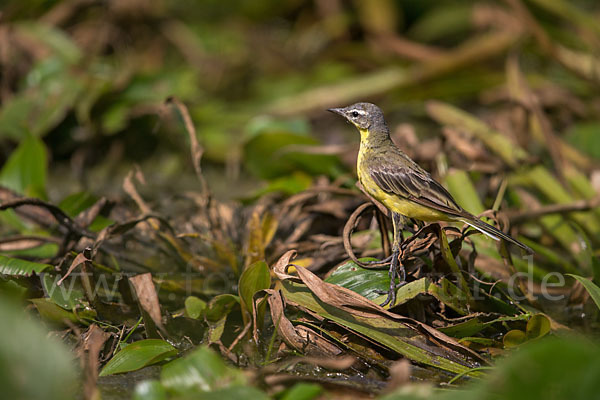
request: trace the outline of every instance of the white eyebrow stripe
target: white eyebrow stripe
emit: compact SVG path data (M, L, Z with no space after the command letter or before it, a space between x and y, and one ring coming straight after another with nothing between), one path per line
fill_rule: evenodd
M360 114L361 115L366 115L366 111L358 109L353 109L349 112L356 112Z

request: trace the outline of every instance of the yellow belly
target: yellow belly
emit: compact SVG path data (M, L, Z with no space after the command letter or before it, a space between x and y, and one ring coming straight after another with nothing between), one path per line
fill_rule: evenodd
M429 222L434 221L449 221L450 219L446 214L428 207L419 204L396 195L387 193L380 189L367 173L362 173L362 168L358 168L358 173L359 179L362 185L367 192L369 194L380 202L391 211L398 213L407 217Z

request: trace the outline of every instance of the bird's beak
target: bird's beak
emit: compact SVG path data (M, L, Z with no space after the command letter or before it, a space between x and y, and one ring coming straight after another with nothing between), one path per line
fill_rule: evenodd
M344 108L331 108L327 110L327 111L344 116Z

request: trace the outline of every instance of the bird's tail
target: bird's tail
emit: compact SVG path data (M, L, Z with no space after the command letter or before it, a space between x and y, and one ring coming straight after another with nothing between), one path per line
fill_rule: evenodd
M515 239L501 231L493 226L488 224L473 216L470 218L464 218L460 220L488 236L497 241L504 240L508 242L516 245L526 251L527 253L532 254L534 253L532 249Z

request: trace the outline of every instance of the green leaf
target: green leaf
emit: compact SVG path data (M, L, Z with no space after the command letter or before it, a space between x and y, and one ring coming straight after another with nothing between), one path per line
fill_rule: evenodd
M599 309L600 307L600 287L584 277L572 274L565 274L572 277L581 283L588 292Z
M13 258L7 257L0 254L0 275L19 276L30 276L34 273L38 274L47 269L52 268L52 265L39 263Z
M316 139L302 135L286 132L270 132L258 135L249 140L244 147L244 158L247 169L258 177L265 179L271 179L289 175L294 172L300 170L313 175L325 174L330 175L336 175L340 169L340 163L337 157L323 154L311 154L302 151L302 148L320 144Z
M221 357L209 348L203 346L196 349L191 353L182 358L177 359L163 366L161 373L161 382L167 389L179 392L183 392L191 390L209 391L235 384L246 384L246 379L242 372L229 367L224 362Z
M528 322L526 327L526 331L527 339L530 340L540 338L544 336L550 332L551 328L551 324L549 318L542 314L536 314L530 318Z
M303 191L310 187L313 181L312 177L300 171L294 171L292 174L273 179L269 181L267 186L259 190L255 193L253 193L252 198L258 198L270 193L276 192L280 192L287 195L292 195Z
M444 229L440 229L440 239L441 243L440 247L442 255L444 259L458 279L458 288L460 292L460 299L466 299L467 302L470 302L471 298L470 289L468 284L460 268L457 263L449 245L447 236L445 233Z
M58 205L59 208L71 217L75 217L81 212L87 209L93 205L98 199L97 197L85 191L73 193L62 200Z
M157 363L177 354L177 349L167 342L159 339L147 339L132 343L116 354L104 367L98 376L104 376L137 370L150 365Z
M0 136L8 136L18 140L23 140L29 135L40 137L46 134L63 120L69 111L73 108L80 96L84 91L84 83L80 75L71 73L71 66L57 55L39 60L30 71L26 79L28 87L7 101L0 110Z
M470 319L453 325L451 325L438 329L442 332L450 336L464 339L478 333L491 325L519 321L525 321L530 316L527 314L523 314L512 317L513 316L505 316L497 318L482 316ZM489 317L489 320L484 320Z
M207 307L207 303L201 299L195 296L188 296L185 301L185 315L190 318L197 319L201 317L204 313Z
M86 310L77 314L71 311L65 309L55 304L51 299L45 298L29 299L34 305L35 305L41 317L45 320L52 323L60 325L67 325L66 321L76 324L82 323L88 326L89 322L85 319L90 319L96 316L96 312L93 310Z
M206 311L206 319L211 322L215 322L228 315L232 311L234 307L239 306L240 302L239 297L234 295L228 294L223 294L215 297L210 301L208 307Z
M161 383L157 380L146 380L148 381L143 381L137 384L133 396L133 400L167 400L167 392Z
M264 261L258 261L248 266L243 272L239 281L239 292L241 303L247 311L252 312L253 297L255 293L261 290L270 288L271 282L269 267Z
M53 55L56 55L66 62L72 64L76 63L82 58L83 54L72 39L63 31L53 25L36 22L25 22L17 25L16 28L19 34L26 36L30 39L42 43L49 48Z
M507 332L503 338L503 343L506 348L516 347L528 341L539 339L549 333L551 329L551 324L549 318L542 314L537 314L529 318L525 332L517 329Z
M466 210L475 215L481 214L485 209L469 176L465 171L455 169L451 169L445 177L445 181L449 191L458 203Z
M566 136L567 141L571 143L575 147L583 152L588 154L596 159L600 159L600 122L596 121L590 121L592 122L578 123L573 124Z
M271 398L257 388L250 386L232 385L225 388L217 389L213 391L202 394L201 399L204 400L240 400L238 399L267 400Z
M446 278L442 278L438 284L434 283L428 278L424 277L415 281L410 282L400 287L397 291L397 299L395 305L400 305L405 303L421 294L431 295L461 315L466 315L469 313L467 299L463 292L455 285ZM387 293L373 299L374 302L380 304L387 298Z
M30 196L45 198L46 175L47 165L47 158L45 146L40 139L33 137L29 137L24 140L10 156L0 172L0 184L22 194Z
M503 338L503 343L506 348L515 347L520 345L527 341L526 333L520 330L512 330L507 332Z
M524 345L507 357L499 361L486 379L480 380L467 387L467 390L453 390L440 397L446 400L511 399L519 400L580 399L590 399L597 398L600 391L600 382L596 377L600 375L600 352L597 343L591 342L580 336L548 337Z
M63 282L60 286L57 284L60 278L59 276L46 273L42 277L41 281L45 292L53 302L59 306L68 310L73 310L85 304L85 297L83 291L79 288L75 288L75 284L77 281L73 276Z
M323 389L320 385L311 383L305 383L301 382L296 384L286 391L285 395L280 400L310 400L315 398L320 395L323 391Z
M353 291L371 300L380 297L382 293L386 293L389 289L390 282L390 278L387 270L381 269L369 269L361 267L350 260L335 269L333 273L323 281L344 287ZM362 258L358 260L365 262L375 260L372 258Z
M77 375L72 350L63 344L56 335L50 334L36 318L31 318L20 303L12 301L5 296L0 296L0 320L4 329L0 330L0 385L2 392L1 397L5 399L50 400L72 399L76 397L80 386L77 382Z

